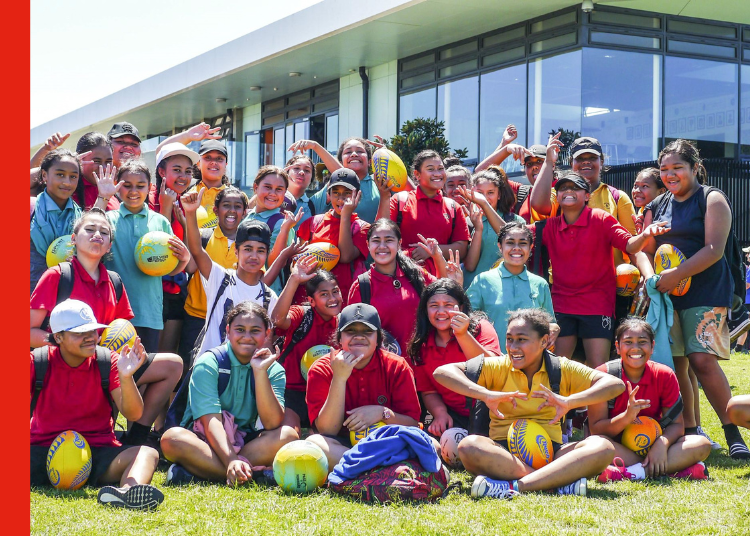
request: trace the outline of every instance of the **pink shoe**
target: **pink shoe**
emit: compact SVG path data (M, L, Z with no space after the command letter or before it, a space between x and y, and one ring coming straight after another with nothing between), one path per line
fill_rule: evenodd
M672 478L679 478L691 480L704 480L708 479L709 475L708 470L703 462L699 462L682 470L673 474L669 475Z
M625 479L630 480L636 480L636 476L628 471L624 464L623 460L619 457L615 457L613 461L614 465L610 465L597 477L597 481L602 484L612 481L620 481Z

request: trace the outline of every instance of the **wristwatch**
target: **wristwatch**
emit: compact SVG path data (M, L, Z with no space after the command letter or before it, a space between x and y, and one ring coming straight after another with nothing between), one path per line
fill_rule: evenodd
M391 418L395 415L393 411L388 408L384 406L383 409L383 421L386 421Z

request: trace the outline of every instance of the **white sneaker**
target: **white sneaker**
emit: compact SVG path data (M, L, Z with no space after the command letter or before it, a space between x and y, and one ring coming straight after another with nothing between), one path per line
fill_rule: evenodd
M721 444L711 439L708 435L702 428L703 427L698 426L697 429L698 435L700 435L708 439L711 444L712 449L714 450L718 450L722 448Z

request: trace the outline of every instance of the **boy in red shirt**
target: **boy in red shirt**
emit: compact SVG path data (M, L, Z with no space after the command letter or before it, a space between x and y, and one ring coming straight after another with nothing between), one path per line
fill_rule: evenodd
M711 452L711 442L702 435L684 435L684 422L682 412L677 413L682 404L677 377L670 367L649 361L655 345L653 328L643 319L630 317L618 326L615 337L615 343L620 359L600 366L596 369L605 372L614 365L618 365L627 390L614 399L614 404L602 403L588 405L588 416L591 433L610 437L616 451L615 465L610 465L598 478L600 483L621 479L642 480L647 476L652 477L668 475L674 478L707 479L708 472L703 462ZM621 444L620 439L623 429L637 417L650 417L666 425L644 458ZM672 417L669 412L672 407L677 415Z
M310 421L318 433L307 439L322 448L328 459L329 472L339 462L343 455L351 446L349 431L361 431L378 422L391 425L417 426L420 415L420 408L412 371L404 358L381 349L383 336L378 311L370 305L359 303L345 307L339 316L339 324L336 337L339 348L318 359L308 371L307 402Z
M159 455L155 449L146 446L128 447L122 445L115 437L111 404L102 389L102 380L96 357L97 329L108 327L96 322L92 309L82 301L68 299L56 306L50 316L51 335L47 355L47 369L41 390L35 394L35 378L34 352L31 356L31 379L32 413L30 425L30 438L31 486L50 484L46 472L46 460L49 447L58 434L73 429L88 441L92 455L92 466L87 485L119 482L120 488L110 485L100 488L98 499L100 503L132 509L153 509L164 500L163 493L149 484L158 463ZM134 374L145 361L148 355L137 337L132 348L126 348L122 355L110 353L109 395L120 412L129 420L137 421L143 411L143 401L133 378Z

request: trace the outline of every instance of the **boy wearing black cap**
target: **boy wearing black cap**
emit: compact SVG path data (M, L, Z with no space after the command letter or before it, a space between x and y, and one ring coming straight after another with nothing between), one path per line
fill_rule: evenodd
M344 306L351 286L358 276L366 271L365 260L368 254L367 241L367 233L371 225L359 218L355 212L361 198L360 183L355 172L347 168L339 168L332 173L327 188L333 208L324 214L317 215L302 222L297 234L300 239L309 243L328 242L338 247L341 255L339 261L331 271L336 278L344 300ZM305 295L299 293L295 297L295 303L300 303Z
M307 439L322 448L328 459L329 472L339 462L345 452L351 447L350 432L363 430L372 425L380 422L390 425L418 426L420 408L412 370L404 358L386 351L381 347L383 335L378 311L370 305L360 303L347 306L340 314L336 338L338 348L317 360L308 371L307 399L309 418L317 433Z
M278 296L262 281L263 273L271 243L271 232L267 224L254 220L245 220L239 226L236 233L235 244L238 260L236 270L226 269L212 260L202 246L196 213L206 190L198 192L193 192L183 195L181 200L186 219L187 233L187 245L200 272L206 293L208 307L205 328L205 334L198 355L221 344L224 340L226 332L224 318L226 311L243 301L253 301L268 311L273 311Z
M135 158L141 157L141 141L138 130L135 126L127 122L120 122L114 124L108 133L107 138L111 145L113 156L113 167L120 168L125 161Z
M587 365L594 368L608 361L614 325L616 278L612 249L614 248L632 255L639 254L648 237L668 232L669 228L662 223L653 224L646 228L641 235L633 236L614 217L602 210L587 206L590 195L590 184L578 173L570 172L558 179L555 187L562 214L535 224L535 232L542 235L534 240L545 247L554 273L554 283L551 288L552 300L560 333L556 342L556 354L571 357L578 337L583 339ZM552 169L562 145L557 136L550 136L546 158L539 175L539 182L551 183ZM585 259L586 269L581 269L581 259ZM536 274L546 278L545 272Z

